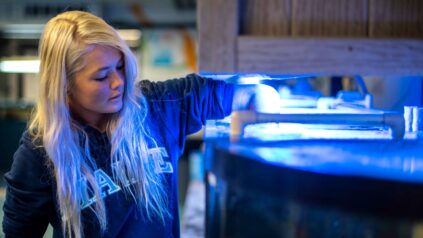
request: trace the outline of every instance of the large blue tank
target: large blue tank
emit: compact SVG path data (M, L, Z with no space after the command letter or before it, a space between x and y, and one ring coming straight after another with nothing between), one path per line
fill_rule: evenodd
M420 140L295 140L271 143L244 141L235 143L223 140L208 143L207 153L206 186L206 237L415 237L423 218L423 144Z

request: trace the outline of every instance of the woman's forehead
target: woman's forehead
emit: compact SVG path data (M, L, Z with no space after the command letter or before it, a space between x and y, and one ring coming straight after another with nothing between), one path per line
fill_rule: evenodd
M89 48L87 48L88 52L84 55L85 67L83 68L89 68L90 71L98 71L100 68L112 66L116 64L122 59L123 55L120 51L115 48L109 46L105 46L98 45L94 46L89 46Z

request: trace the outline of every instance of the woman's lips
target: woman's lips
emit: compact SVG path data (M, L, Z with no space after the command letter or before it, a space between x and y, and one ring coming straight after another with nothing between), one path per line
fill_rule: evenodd
M121 97L122 94L118 94L118 95L112 97L108 100L113 100L118 98Z

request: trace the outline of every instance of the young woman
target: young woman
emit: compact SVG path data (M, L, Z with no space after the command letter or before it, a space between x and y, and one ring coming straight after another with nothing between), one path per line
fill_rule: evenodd
M145 81L135 84L137 67L134 55L112 27L99 18L89 13L78 11L70 11L58 15L47 23L40 41L40 72L41 86L40 97L28 129L23 135L11 169L6 175L7 191L4 209L3 231L7 237L42 237L48 224L52 225L56 237L179 237L179 229L177 195L177 160L182 152L186 136L200 129L207 119L222 118L231 112L233 86L220 81L210 80L193 74L183 78L156 83Z

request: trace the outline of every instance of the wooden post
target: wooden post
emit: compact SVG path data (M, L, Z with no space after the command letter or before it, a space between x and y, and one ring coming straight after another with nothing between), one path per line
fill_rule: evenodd
M223 73L228 72L237 72L236 45L236 40L239 32L238 28L239 24L238 13L238 0L198 0L198 15L199 47L199 72L219 72Z

